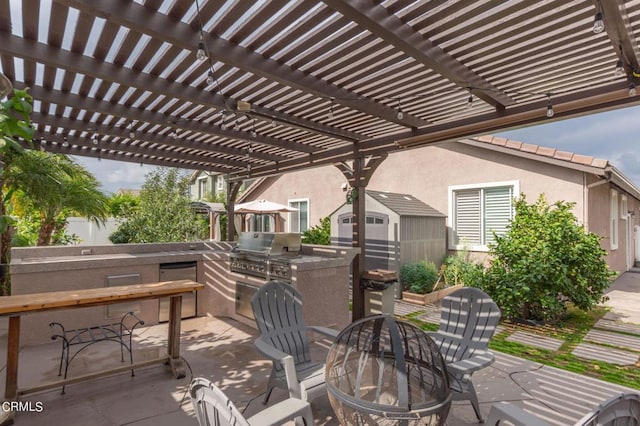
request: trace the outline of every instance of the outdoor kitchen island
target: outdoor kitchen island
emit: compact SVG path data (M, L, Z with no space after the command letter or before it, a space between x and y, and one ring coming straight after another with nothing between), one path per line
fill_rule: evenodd
M358 249L331 246L301 245L300 234L293 233L247 232L241 234L238 243L229 256L229 279L224 290L226 294L234 294L234 299L222 298L229 302L213 315L230 316L242 322L254 325L253 314L251 308L251 299L259 287L272 278L289 283L300 291L303 299L303 311L307 325L325 326L340 329L350 323L349 300L350 264Z
M234 318L255 327L254 322L246 312L247 295L266 282L266 277L255 276L255 271L236 272L231 270L231 259L236 243L213 242L137 244L19 248L12 249L12 294L23 294L107 287L117 285L130 285L160 282L162 265L175 264L193 264L196 271L194 280L204 285L204 289L197 292L195 316L217 316ZM328 246L301 245L299 251L288 256L287 277L271 275L270 278L285 278L302 293L305 304L305 321L311 325L324 325L340 329L350 322L348 304L350 264L358 249ZM26 315L23 319L20 342L26 346L50 342L49 322L61 322L70 328L82 328L102 324L107 320L121 316L123 311L134 311L148 325L159 323L162 304L157 299L112 306L107 309L103 306Z

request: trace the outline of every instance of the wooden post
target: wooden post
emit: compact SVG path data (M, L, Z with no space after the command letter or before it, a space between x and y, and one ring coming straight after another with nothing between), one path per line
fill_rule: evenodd
M365 305L364 301L365 295L363 287L360 284L361 278L365 270L365 258L366 254L365 245L366 207L365 209L366 187L367 186L356 184L353 189L356 193L352 205L353 220L352 225L352 247L360 247L360 253L356 255L352 263L352 322L364 317L365 313ZM358 175L358 171L362 166L356 165L364 160L359 159L355 161L354 174ZM359 178L356 182L360 182Z
M371 177L377 168L386 159L386 154L372 157L367 160L362 156L358 156L356 150L352 167L345 163L336 163L335 165L344 175L347 179L351 187L352 201L352 247L360 248L360 253L355 256L352 262L352 322L364 317L364 303L365 293L360 284L361 277L365 270L365 266L366 250L365 246L366 238L365 232L366 228L366 188Z
M184 366L180 357L180 339L181 315L182 295L170 296L170 308L168 330L168 348L169 362L175 378L182 378L186 376L186 371Z
M217 215L213 211L209 210L209 237L210 241L215 239L216 227L215 216Z
M6 401L12 401L17 399L18 377L19 351L20 325L20 315L14 315L9 317L9 323L7 343L6 377L5 398Z
M226 241L234 241L235 237L235 224L234 217L235 203L235 199L242 184L242 182L232 182L227 176L227 230Z

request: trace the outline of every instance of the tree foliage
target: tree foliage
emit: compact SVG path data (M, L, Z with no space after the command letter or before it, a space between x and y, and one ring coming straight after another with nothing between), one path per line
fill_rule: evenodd
M163 242L194 241L203 239L203 227L190 206L190 199L188 195L189 183L188 176L182 175L174 168L158 168L147 175L139 197L139 206L131 211L126 213L117 230L110 236L110 240L115 243L140 243Z
M103 225L109 213L108 199L101 191L100 184L88 170L64 155L30 150L15 158L12 165L6 172L6 185L13 189L10 201L14 212L23 220L32 220L37 223L38 231L36 245L43 246L71 241L65 233L68 217L73 215L85 217L98 225Z
M483 278L484 269L483 265L472 261L469 258L469 253L465 251L457 252L453 255L447 256L444 260L440 270L446 287L458 285L473 286L477 287Z
M307 244L330 245L331 239L331 226L330 217L325 217L320 219L320 223L314 226L303 232L302 237L302 241Z
M20 141L30 142L33 136L34 130L31 124L29 116L32 111L33 98L24 90L14 89L13 96L0 104L0 295L10 294L10 277L5 272L10 261L11 239L10 226L12 222L6 213L5 202L7 197L5 193L5 173L10 167L15 157L20 155L23 151Z
M139 197L129 192L120 192L112 195L109 199L109 208L110 216L117 218L122 217L126 217L139 207Z
M515 216L506 235L496 237L496 243L490 247L493 258L483 280L483 289L499 304L505 317L550 321L558 318L566 311L566 303L570 302L580 309L589 310L602 300L604 292L609 285L611 274L604 259L606 252L600 245L600 236L585 231L570 210L574 203L558 202L550 206L543 195L533 204L528 204L522 195L515 203Z

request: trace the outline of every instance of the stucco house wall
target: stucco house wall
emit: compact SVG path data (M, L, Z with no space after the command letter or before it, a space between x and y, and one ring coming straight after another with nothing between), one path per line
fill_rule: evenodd
M346 194L341 185L347 181L342 174L335 166L327 166L301 171L291 172L274 181L259 193L251 192L251 199L265 199L287 205L290 200L309 200L309 227L318 225L321 218L326 217L345 201ZM284 219L283 230L289 231L289 219L288 214L284 213L280 215Z
M377 169L369 182L368 189L410 194L449 216L447 226L451 226L451 207L450 193L452 187L506 182L513 183L517 192L526 195L528 202L535 202L541 193L552 203L560 200L575 203L573 211L578 221L589 230L603 236L602 245L608 252L607 260L611 270L622 271L629 269L636 259L634 226L640 225L640 191L614 168L612 173L618 178L609 180L612 168L607 161L560 151L535 145L484 137L479 139L445 143L390 154ZM273 180L260 191L251 193L251 199L262 198L285 204L292 199L308 199L310 226L317 224L320 218L327 216L345 201L345 193L342 188L347 181L335 166L325 166L314 169L290 173ZM618 193L618 247L611 246L611 189ZM481 259L486 255L486 251L476 251L476 257ZM620 201L626 196L626 208ZM454 249L449 241L449 248Z
M580 222L584 221L582 185L582 173L576 171L547 164L536 163L530 160L471 146L463 145L457 142L451 142L440 146L436 146L404 151L389 156L374 174L369 183L371 189L382 191L400 192L398 188L403 188L401 192L412 194L442 212L449 212L447 192L449 186L467 185L496 182L518 181L520 192L526 194L527 199L532 203L543 192L549 201L564 200L577 203L573 211Z

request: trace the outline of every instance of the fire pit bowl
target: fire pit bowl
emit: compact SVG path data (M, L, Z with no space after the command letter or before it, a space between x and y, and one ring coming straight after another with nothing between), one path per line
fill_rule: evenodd
M445 364L436 344L425 332L410 323L399 321L388 315L374 315L354 322L340 332L329 352L326 364L326 381L330 403L341 425L443 425L450 409L451 397Z

